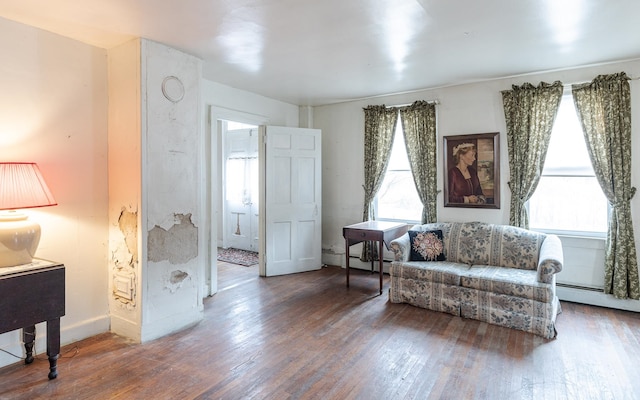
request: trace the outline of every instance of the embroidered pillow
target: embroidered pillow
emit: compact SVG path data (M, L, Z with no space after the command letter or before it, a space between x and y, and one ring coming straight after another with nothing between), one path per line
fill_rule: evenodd
M409 235L411 247L409 261L445 261L443 235L441 230L432 230L430 231L408 231Z

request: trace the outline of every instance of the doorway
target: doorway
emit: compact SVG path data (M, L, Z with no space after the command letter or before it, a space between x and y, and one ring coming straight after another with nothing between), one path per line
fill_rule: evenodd
M208 166L209 188L205 201L209 204L207 237L209 262L205 273L209 284L204 291L210 296L218 292L218 274L217 249L230 245L233 241L242 239L249 248L255 248L259 254L259 276L268 276L299 272L321 268L321 146L319 130L270 126L267 117L211 106L209 121L210 134L205 158L209 160ZM233 181L233 187L229 187L229 210L225 209L227 181ZM258 180L252 177L253 164L258 168ZM227 170L234 171L227 176ZM230 155L225 156L226 149Z
M223 174L223 190L222 209L223 215L222 238L223 248L229 248L254 252L259 252L259 177L258 148L258 126L250 125L233 121L222 121L223 152L220 158L223 162L222 168Z
M237 228L239 217L235 217L235 225L231 223L232 219L225 216L226 177L226 159L224 155L227 144L224 132L233 131L252 130L251 135L257 138L258 126L268 123L268 117L212 106L210 112L208 120L210 133L205 150L207 163L208 187L207 197L205 201L209 204L208 217L208 262L205 271L207 285L204 289L208 297L218 292L218 249L230 245L226 243L231 227ZM254 239L254 246L260 239L259 229L257 236L251 234L251 228L245 229L241 224L240 233ZM250 164L251 150L246 150L244 155L238 154L239 158L247 158L247 163ZM254 180L253 187L259 186L259 182ZM255 163L259 164L259 157L255 159ZM247 268L238 264L238 268ZM241 195L239 203L243 203ZM258 199L257 195L250 197ZM235 148L240 147L237 142ZM247 181L248 187L252 186ZM233 164L240 161L232 161ZM255 202L255 208L259 204ZM248 170L252 169L248 165Z

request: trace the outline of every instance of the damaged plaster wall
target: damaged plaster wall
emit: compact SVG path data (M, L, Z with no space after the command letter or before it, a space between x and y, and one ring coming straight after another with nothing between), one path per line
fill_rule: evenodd
M111 260L113 265L112 278L112 295L118 306L123 307L130 310L136 306L136 290L138 258L138 214L136 210L130 211L123 206L118 221L118 226L123 238L119 243L115 244L111 254Z
M110 262L111 293L110 306L112 331L141 342L154 339L199 322L203 317L204 261L198 250L199 239L202 235L201 167L203 139L200 115L201 60L161 44L144 39L136 39L109 50L109 136Z
M198 253L198 230L191 220L191 214L175 214L175 224L171 226L168 230L156 225L149 231L148 238L148 260L154 262L168 261L172 264L183 264L197 257Z
M200 60L159 43L142 39L142 73L143 111L147 116L142 121L143 140L146 157L143 165L144 187L143 203L146 213L143 243L145 253L142 268L143 280L142 341L150 340L194 324L203 319L204 275L204 258L199 254L198 247L202 229L201 170L202 133L200 117L200 89L201 64Z

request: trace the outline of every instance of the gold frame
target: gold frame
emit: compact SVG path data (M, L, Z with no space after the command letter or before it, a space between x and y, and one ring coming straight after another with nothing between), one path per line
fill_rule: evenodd
M481 208L500 209L500 173L499 132L462 135L444 136L443 150L444 154L444 207L450 207ZM454 147L464 143L471 143L476 147L477 157L472 166L477 173L486 202L477 204L451 201L449 194L450 190L449 172L451 168L455 168L453 152Z

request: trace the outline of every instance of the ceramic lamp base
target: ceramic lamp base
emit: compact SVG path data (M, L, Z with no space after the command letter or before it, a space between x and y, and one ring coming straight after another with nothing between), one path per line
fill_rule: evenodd
M26 264L31 263L35 254L40 240L41 230L39 224L28 220L27 216L23 214L15 212L5 212L0 214L0 268Z

